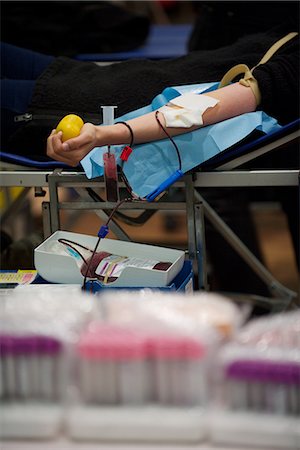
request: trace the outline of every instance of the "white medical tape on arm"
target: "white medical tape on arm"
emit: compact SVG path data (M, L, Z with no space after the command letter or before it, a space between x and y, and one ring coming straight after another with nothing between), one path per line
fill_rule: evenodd
M202 94L187 93L179 96L173 99L166 105L159 109L164 116L167 127L179 127L188 128L194 125L203 125L203 120L202 115L207 109L215 106L220 101L216 99Z

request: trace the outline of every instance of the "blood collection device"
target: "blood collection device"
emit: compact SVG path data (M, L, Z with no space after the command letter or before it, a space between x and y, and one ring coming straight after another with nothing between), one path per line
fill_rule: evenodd
M110 149L105 153L103 154L104 170L105 185L107 201L116 202L119 200L118 189L118 181L117 166L116 161L115 154L110 151Z
M103 154L104 172L106 195L107 201L116 202L119 200L118 180L117 167L115 155L111 150L109 145L108 147L108 151ZM114 122L114 110L117 106L102 106L103 120L103 125L112 125Z

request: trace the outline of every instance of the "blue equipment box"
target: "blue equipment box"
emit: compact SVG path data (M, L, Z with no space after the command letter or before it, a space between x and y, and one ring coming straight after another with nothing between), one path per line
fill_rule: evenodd
M169 285L163 287L153 288L147 288L147 289L163 291L170 292L174 291L183 292L193 292L194 277L192 265L192 261L185 259L183 267L178 274ZM92 293L96 293L102 291L103 289L116 290L137 290L144 289L144 286L138 287L133 287L129 288L125 287L108 287L97 280L87 280L85 290Z

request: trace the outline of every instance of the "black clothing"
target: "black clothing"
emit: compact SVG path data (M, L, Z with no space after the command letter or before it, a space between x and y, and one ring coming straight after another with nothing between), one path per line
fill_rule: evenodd
M131 60L106 66L100 66L92 62L80 62L64 56L57 57L37 80L31 104L28 112L33 115L33 119L20 128L11 138L6 150L13 153L19 152L24 155L45 155L45 145L47 136L65 114L77 113L85 120L97 124L101 123L101 105L117 105L116 115L119 116L150 103L153 98L167 86L219 81L230 68L239 63L246 63L250 68L257 64L265 53L276 41L292 31L298 31L299 26L297 17L288 17L286 22L267 31L244 36L232 44L217 49L193 51L184 57L156 61L141 59ZM260 108L283 124L299 117L299 38L297 37L279 49L269 62L255 69L254 74L261 88L262 102Z
M193 3L196 16L192 32L189 37L188 44L189 51L200 50L210 50L230 45L243 36L263 32L282 25L282 22L290 18L291 22L295 20L299 20L300 12L300 5L298 1L212 1L197 1Z
M281 124L285 124L299 118L300 117L299 110L299 68L300 64L299 55L299 35L284 45L283 49L274 55L268 63L260 65L257 69L254 69L253 74L257 80L259 85L262 99L261 104L259 108L277 119Z
M127 51L132 50L142 45L148 36L150 25L150 20L145 14L134 12L123 6L114 2L100 1L95 2L81 1L45 1L39 2L38 1L1 1L1 32L6 42L22 48L27 48L42 53L51 54L57 56L68 56L72 57L81 53L107 53Z
M11 138L9 146L12 152L20 152L25 155L44 155L46 138L64 115L70 113L78 113L86 122L101 123L101 105L117 105L116 115L120 116L130 111L146 105L167 86L216 81L220 81L223 75L233 66L239 63L244 63L251 67L257 64L265 53L275 42L293 29L284 26L274 31L247 36L240 39L233 45L214 50L193 52L183 57L170 60L155 61L151 60L131 60L106 66L100 66L92 62L81 62L65 57L56 58L37 81L29 111L35 119L30 121ZM261 87L262 101L260 108L283 124L299 117L299 44L299 40L297 36L281 48L268 63L255 69L254 73Z
M93 63L81 62L62 57L55 60L38 80L31 106L33 110L90 112L98 115L101 105L118 105L118 116L140 107L146 105L167 86L188 84L215 81L219 81L227 70L239 63L245 63L250 67L256 65L269 47L286 33L278 35L259 34L242 38L232 46L225 47L211 51L195 51L183 57L170 60L157 61L147 60L132 60L112 65L102 67ZM286 44L269 63L256 69L254 73L262 87L262 103L260 107L267 113L271 113L282 122L287 122L299 116L295 93L299 91L299 40L296 36L292 42ZM273 101L275 95L278 100L278 104Z

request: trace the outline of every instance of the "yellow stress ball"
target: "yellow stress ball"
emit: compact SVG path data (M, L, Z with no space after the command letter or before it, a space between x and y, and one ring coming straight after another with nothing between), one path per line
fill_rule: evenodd
M69 114L64 117L59 123L56 128L56 132L62 131L62 140L63 142L67 141L67 140L78 136L82 127L84 124L83 120L78 116L74 114Z

